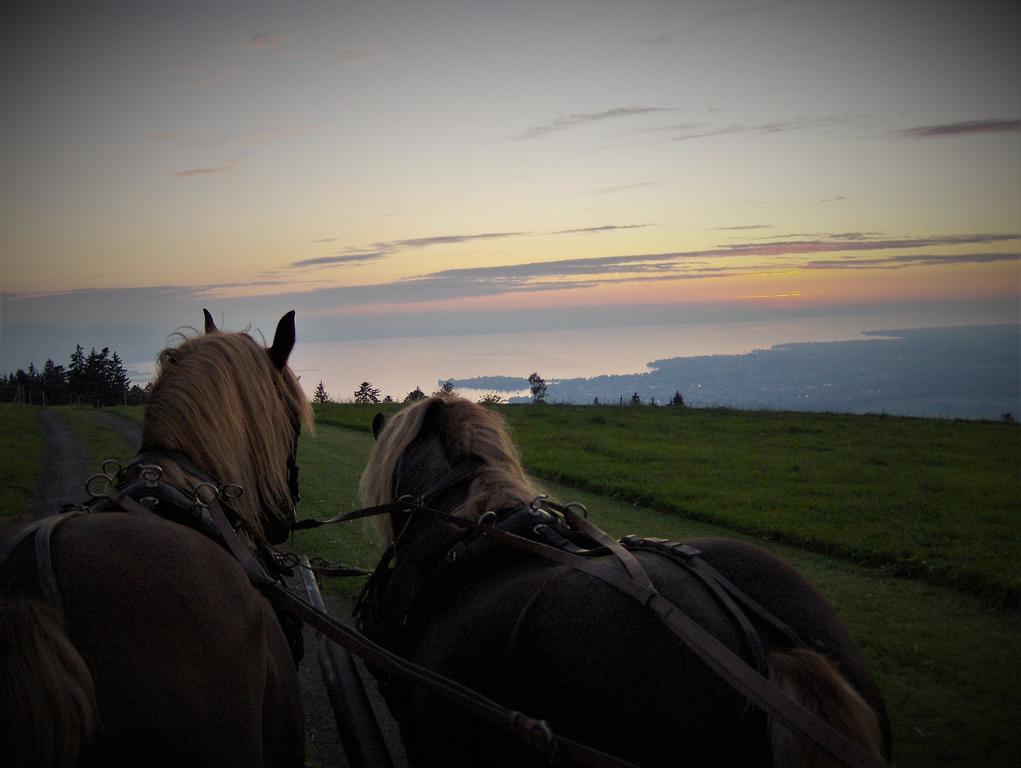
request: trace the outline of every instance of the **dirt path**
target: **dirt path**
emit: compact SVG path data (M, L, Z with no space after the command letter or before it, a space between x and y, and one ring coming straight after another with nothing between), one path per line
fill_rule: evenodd
M89 473L84 448L73 429L54 411L43 409L38 412L38 419L43 431L43 454L45 458L40 469L39 481L30 503L30 512L35 517L42 517L59 511L62 504L78 502L85 498L84 484Z
M47 457L40 474L40 481L29 508L36 518L58 511L62 503L80 501L85 497L84 483L89 473L84 447L72 428L56 412L43 410L38 414L43 430L43 455ZM306 723L306 730L316 751L316 765L320 768L347 768L348 763L339 739L336 726L319 670L317 654L318 642L314 632L306 628L304 636L305 658L298 669ZM398 767L405 765L396 728L377 693L372 678L362 667L362 673L375 710L386 718L383 727ZM95 411L96 418L127 441L136 451L141 441L141 429L135 424L108 412ZM348 615L348 606L334 595L325 591L323 596L331 615ZM300 583L293 583L294 587L303 594Z

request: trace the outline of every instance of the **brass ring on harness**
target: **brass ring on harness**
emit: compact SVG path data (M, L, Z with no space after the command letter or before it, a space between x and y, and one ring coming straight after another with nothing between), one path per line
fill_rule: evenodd
M233 500L241 497L244 491L244 489L239 484L231 483L223 486L219 494L221 499L225 501Z
M113 459L107 459L102 462L101 467L102 473L112 478L121 472L122 466L119 462ZM110 465L114 468L111 470L106 469Z
M195 502L205 507L205 503L198 493L204 487L210 489L215 497L219 497L220 489L213 483L206 481L202 481L193 487L193 493Z
M96 499L106 496L104 492L107 487L113 484L112 477L104 473L96 473L88 478L85 483L85 491L89 494L91 498ZM104 480L101 490L98 492L92 490L93 482L98 479Z
M588 513L587 509L583 503L571 501L564 505L566 509L578 509L581 511L581 515L584 519L588 520Z

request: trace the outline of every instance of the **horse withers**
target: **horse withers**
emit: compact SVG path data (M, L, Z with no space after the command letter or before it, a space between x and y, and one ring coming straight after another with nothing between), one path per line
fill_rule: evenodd
M53 516L0 545L0 764L16 766L271 766L301 766L304 756L304 730L294 657L281 621L238 563L211 531L211 509L220 509L252 551L268 552L267 544L283 541L293 518L298 483L294 458L301 425L311 423L311 409L287 363L295 339L293 311L282 317L269 349L246 334L219 331L206 311L205 332L159 353L158 372L146 411L139 457L127 467L90 481L94 502L76 511Z
M377 571L361 601L360 620L367 634L417 663L464 684L510 708L546 721L554 732L640 766L691 765L792 766L839 765L818 747L774 717L766 717L632 596L570 564L572 555L548 557L493 541L497 534L468 529L457 520L474 520L556 550L576 553L592 571L625 573L625 562L608 548L565 527L564 507L534 502L540 493L525 473L500 416L460 398L430 398L372 426L377 439L360 485L364 505L377 506L404 499L417 501L393 512L381 525L393 556L389 567ZM679 543L627 538L629 568L652 583L644 593L675 606L784 693L880 763L890 756L890 727L878 688L850 634L820 594L789 566L761 548L730 539L702 538ZM447 706L427 688L383 678L383 691L400 725L412 765L538 765L547 760L457 707Z

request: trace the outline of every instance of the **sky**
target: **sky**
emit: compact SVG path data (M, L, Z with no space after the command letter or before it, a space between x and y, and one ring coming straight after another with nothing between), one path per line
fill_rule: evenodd
M316 341L461 333L526 324L554 329L651 312L745 318L759 312L806 319L852 307L946 306L947 323L961 322L978 304L1016 322L1021 304L1021 15L1016 3L867 0L792 2L426 2L96 3L56 12L35 4L11 13L0 75L6 101L0 203L0 370L67 357L75 342L156 350L179 325L199 325L204 306L226 327L272 329L281 312L297 309L300 334Z

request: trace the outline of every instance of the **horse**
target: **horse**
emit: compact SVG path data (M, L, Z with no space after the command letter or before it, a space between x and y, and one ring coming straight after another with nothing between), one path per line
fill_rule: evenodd
M627 763L648 766L676 765L819 766L838 763L786 724L755 709L648 610L625 593L567 563L571 556L539 557L534 551L551 548L579 552L586 565L622 573L621 561L607 548L568 529L566 518L581 519L571 508L547 503L524 470L504 420L496 413L459 397L432 397L386 418L373 419L374 447L359 484L362 503L387 510L380 526L389 548L356 609L365 634L411 661L465 685L509 708L546 722L544 727ZM680 542L622 539L656 591L749 664L760 656L762 673L783 692L883 764L891 755L890 726L879 689L859 648L826 600L792 568L762 548L727 538L698 538ZM401 730L411 766L515 766L547 764L557 753L538 754L427 688L381 674L380 686ZM504 539L535 539L524 551L493 540L498 528ZM682 567L695 551L700 567ZM713 588L703 571L717 573ZM740 598L745 609L727 609Z
M15 766L301 766L304 758L304 724L291 639L295 628L277 615L227 549L223 530L212 523L222 511L242 547L268 561L269 544L283 542L294 518L297 493L296 449L301 426L311 426L311 408L287 362L295 341L294 311L283 315L270 347L246 334L219 330L205 309L205 333L191 335L158 353L156 376L145 414L139 455L123 468L109 466L88 482L92 502L0 539L0 764Z

